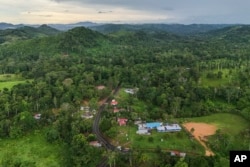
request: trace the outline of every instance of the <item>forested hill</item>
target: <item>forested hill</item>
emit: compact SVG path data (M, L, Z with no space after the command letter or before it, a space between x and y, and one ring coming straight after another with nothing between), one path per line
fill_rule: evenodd
M9 57L13 57L11 56L17 57L21 59L24 57L30 60L29 56L34 57L34 56L38 58L39 55L44 56L51 56L54 54L66 54L70 52L75 52L80 53L83 48L88 48L100 45L104 41L108 41L108 37L106 37L102 34L83 27L78 27L63 33L59 33L58 35L50 35L46 37L40 38L36 38L23 41L24 40L18 40L7 45L2 46L2 52L4 56L7 52ZM43 31L47 33L50 31L45 31L50 28L46 26L42 26L38 28L39 32ZM32 31L38 29L28 27L32 30L27 32L30 34L34 32ZM20 32L18 28L16 31Z
M127 24L103 24L105 25L101 25L90 27L92 29L106 34L107 33L112 33L117 32L123 30L131 31L142 30L150 32L160 31L167 32L179 35L193 35L199 33L203 33L208 32L214 30L220 29L226 27L231 26L233 25L221 24L193 24L189 25L177 24L133 24L135 25Z
M226 27L221 29L213 30L207 33L206 34L211 37L212 40L213 38L218 40L230 42L237 44L246 44L250 42L249 40L250 38L250 26L248 25L240 25L236 26L232 26Z
M8 43L13 42L20 40L25 40L34 38L39 37L43 37L48 36L55 35L59 33L60 33L60 31L50 27L46 25L41 25L40 27L36 28L25 26L16 29L12 29L0 30L0 44Z

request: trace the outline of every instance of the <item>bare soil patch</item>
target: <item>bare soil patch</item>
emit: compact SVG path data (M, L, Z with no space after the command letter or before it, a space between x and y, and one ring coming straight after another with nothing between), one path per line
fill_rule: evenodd
M205 143L205 140L206 142L208 136L215 134L217 127L214 125L204 123L200 123L190 122L188 123L183 124L183 125L204 147L206 151L206 156L213 156L214 154L208 147ZM192 133L191 130L193 127L194 131Z
M100 85L96 87L98 90L102 90L106 88L104 85Z

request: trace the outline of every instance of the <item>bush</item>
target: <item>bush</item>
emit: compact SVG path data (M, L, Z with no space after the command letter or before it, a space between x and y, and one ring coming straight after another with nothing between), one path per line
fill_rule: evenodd
M46 140L49 142L53 142L57 140L58 138L59 140L59 133L56 129L52 128L53 129L49 129L46 133Z
M153 137L149 137L148 139L148 143L149 142L153 143L154 142L154 138Z

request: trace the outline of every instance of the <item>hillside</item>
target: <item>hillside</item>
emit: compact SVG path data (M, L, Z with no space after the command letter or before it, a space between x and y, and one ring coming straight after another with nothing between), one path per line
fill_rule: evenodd
M250 42L249 40L250 36L250 26L248 25L240 25L236 26L231 26L227 27L217 30L209 31L211 32L207 33L211 38L214 38L222 41L224 40L226 41L240 44L240 43L244 44L244 43L246 44Z
M209 31L220 29L226 27L230 26L232 25L216 24L213 25L199 24L184 25L180 24L137 24L133 25L125 24L103 24L105 25L101 25L90 27L92 29L106 34L108 33L112 33L124 30L131 31L141 30L149 32L166 32L179 35L191 35L208 32Z
M14 42L20 40L25 40L40 37L44 37L58 34L61 32L57 30L46 25L39 26L41 27L36 28L25 26L16 29L12 29L0 30L0 44L9 43Z

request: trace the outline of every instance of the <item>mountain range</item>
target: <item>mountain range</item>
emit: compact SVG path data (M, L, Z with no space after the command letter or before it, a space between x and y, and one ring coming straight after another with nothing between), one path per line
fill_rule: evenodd
M111 33L123 30L132 31L136 30L153 31L162 31L169 32L182 35L187 35L207 32L213 30L219 29L230 26L233 26L233 24L192 24L188 25L180 24L105 24L101 23L85 22L77 22L79 23L65 24L47 24L48 26L56 29L62 31L66 31L73 28L78 27L85 27L103 33ZM17 24L5 23L1 22L3 23L0 23L0 30L10 29L14 29L26 26L37 28L38 27L42 25Z

